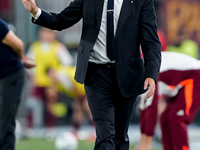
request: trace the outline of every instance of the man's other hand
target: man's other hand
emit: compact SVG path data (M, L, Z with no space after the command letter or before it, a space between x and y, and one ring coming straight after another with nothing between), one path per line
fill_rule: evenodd
M148 99L149 98L154 94L155 90L155 83L154 79L150 78L146 78L145 82L144 83L144 89L147 89L149 87L148 91L145 97L145 99Z

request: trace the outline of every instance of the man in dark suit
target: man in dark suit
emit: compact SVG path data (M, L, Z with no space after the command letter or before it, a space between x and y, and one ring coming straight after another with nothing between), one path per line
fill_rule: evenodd
M85 84L86 93L93 118L96 124L96 131L97 137L94 150L129 150L129 139L127 133L129 123L133 106L137 95L149 90L147 93L146 98L150 97L154 93L155 85L159 71L161 59L160 56L160 42L157 35L157 31L156 18L152 0L75 0L61 12L57 14L44 11L37 7L34 0L21 0L27 10L33 15L32 21L36 24L55 30L62 30L70 27L82 19L83 22L81 40L78 49L78 55L75 78L77 82ZM144 62L141 56L140 47L141 46L144 56Z

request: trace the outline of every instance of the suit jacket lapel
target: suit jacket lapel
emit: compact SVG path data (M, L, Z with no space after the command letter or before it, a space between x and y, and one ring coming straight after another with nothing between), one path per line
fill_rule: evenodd
M126 20L135 1L136 0L123 0L123 2L119 18L118 23L118 25L116 33L116 38L117 36Z
M101 21L102 17L103 9L104 0L95 0L95 4L96 16L97 28L100 29Z

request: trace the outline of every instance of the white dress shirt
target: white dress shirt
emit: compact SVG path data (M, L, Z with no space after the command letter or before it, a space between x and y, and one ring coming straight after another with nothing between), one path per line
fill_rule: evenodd
M97 39L94 45L93 50L91 53L91 55L89 61L92 62L99 64L102 64L110 62L114 63L116 61L112 61L108 58L107 54L106 45L106 39L107 21L107 4L108 0L104 0L103 12L102 17L100 29ZM124 0L114 0L114 34L116 33L118 21L122 5L123 1ZM38 11L35 17L33 18L37 19L41 14L41 9L38 9Z
M99 64L101 64L111 62L116 62L114 61L110 61L110 60L107 55L106 44L106 40L107 22L107 4L108 0L104 0L104 2L102 18L99 34L96 41L92 51L91 54L89 61ZM114 0L114 34L116 33L118 21L120 13L123 0Z

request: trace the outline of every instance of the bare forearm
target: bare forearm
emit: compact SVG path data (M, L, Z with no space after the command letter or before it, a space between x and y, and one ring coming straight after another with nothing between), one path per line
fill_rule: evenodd
M22 41L23 40L17 39L16 38L17 41L16 42L17 44L13 46L12 47L13 51L18 55L20 59L22 59L24 55L24 45Z
M22 42L20 47L18 47L14 49L13 49L17 55L18 55L20 59L22 59L24 55L24 47L23 42Z
M21 59L23 58L24 50L24 45L21 39L20 39L11 31L10 30L2 41L4 44L10 46L12 49L19 57Z

